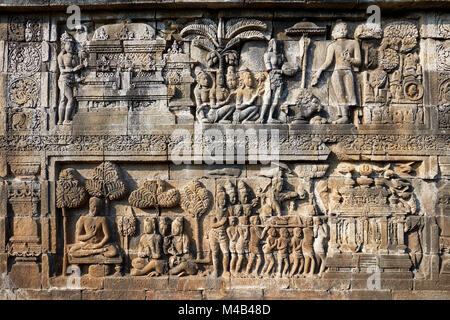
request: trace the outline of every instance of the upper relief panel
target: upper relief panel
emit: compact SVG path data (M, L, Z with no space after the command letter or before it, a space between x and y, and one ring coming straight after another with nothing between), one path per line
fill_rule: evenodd
M6 127L11 131L75 134L103 134L124 135L147 134L164 130L169 134L176 125L183 124L192 128L197 125L239 125L245 128L249 125L273 125L287 132L304 132L323 133L323 128L332 133L399 133L410 134L420 131L445 133L448 126L448 35L448 17L444 15L406 15L398 18L384 17L380 24L368 24L364 15L359 13L351 19L344 15L338 19L325 15L321 18L285 16L279 19L260 12L250 17L233 17L230 13L198 12L172 19L174 14L141 14L133 20L111 15L97 16L93 14L84 20L77 30L70 30L55 19L9 19L3 55L7 55L8 90L6 97L9 108ZM41 104L40 112L29 111Z

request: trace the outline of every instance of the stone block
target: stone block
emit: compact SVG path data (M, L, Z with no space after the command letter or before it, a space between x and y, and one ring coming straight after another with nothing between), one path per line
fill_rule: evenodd
M146 291L146 300L203 300L202 291L182 290L184 291L164 290L148 290L150 291Z

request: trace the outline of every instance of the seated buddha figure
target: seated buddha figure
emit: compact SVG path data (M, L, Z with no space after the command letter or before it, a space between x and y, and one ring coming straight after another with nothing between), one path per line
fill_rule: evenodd
M96 197L92 197L89 201L89 211L87 215L80 217L76 224L75 243L70 248L69 252L73 257L78 258L99 255L109 258L117 256L119 252L118 248L114 245L109 243L111 239L107 223L106 217L102 216L98 216L102 207L102 200Z

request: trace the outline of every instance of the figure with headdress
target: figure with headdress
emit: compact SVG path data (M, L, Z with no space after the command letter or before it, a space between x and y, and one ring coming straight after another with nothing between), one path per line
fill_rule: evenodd
M211 107L211 104L213 99L214 91L212 88L212 84L210 75L199 67L197 67L195 71L196 78L197 84L194 89L194 95L196 103L196 113L198 121L202 123L208 123L209 121L207 115Z
M80 64L79 59L76 53L75 42L74 38L67 32L64 32L61 38L62 49L57 58L60 74L58 80L59 93L60 95L58 110L58 125L70 123L75 102L73 89L74 89L76 83L81 81L81 79L76 79L76 74L87 66L84 64Z
M352 70L353 67L358 67L361 63L361 54L359 44L357 40L347 39L348 28L346 23L340 22L335 25L332 32L333 41L328 45L325 61L313 76L311 85L315 87L322 72L330 66L334 60L335 64L333 72L330 79L330 89L333 90L336 97L338 110L338 119L332 123L342 124L349 122L349 107L357 105L354 81L354 76Z
M169 259L169 265L170 269L169 274L181 276L186 275L195 275L198 270L197 264L193 261L190 249L190 241L188 235L184 231L184 221L183 217L178 217L173 220L171 227L172 234L171 237L171 245L168 252L171 255Z
M252 74L247 68L241 70L239 74L239 81L241 84L236 94L236 110L233 117L233 123L251 123L257 120L259 113L259 109L256 104L259 96L263 94L263 90L257 91L254 78Z

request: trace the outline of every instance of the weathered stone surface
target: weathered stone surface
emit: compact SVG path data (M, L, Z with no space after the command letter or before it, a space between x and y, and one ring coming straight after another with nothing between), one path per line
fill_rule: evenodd
M65 1L1 1L0 32L0 299L236 299L450 299L450 20L445 1L373 0L312 1L232 0L103 1L99 0ZM78 3L82 13L72 26L64 9ZM365 9L372 4L382 9L382 20L374 24Z

